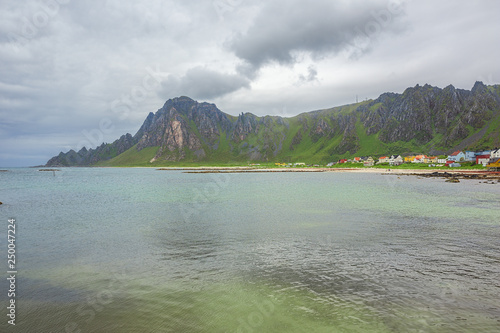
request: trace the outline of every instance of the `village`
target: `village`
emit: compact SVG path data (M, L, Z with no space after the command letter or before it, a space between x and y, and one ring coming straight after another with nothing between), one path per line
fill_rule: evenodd
M429 167L460 167L464 165L475 165L494 170L500 170L500 148L478 152L472 151L456 151L450 155L432 156L428 156L424 154L405 156L398 155L382 156L376 159L370 156L356 157L349 159L341 159L337 162L331 162L326 165L328 167L338 166L342 164L355 163L361 164L365 167L371 167L378 165L398 166L407 163L426 165ZM282 167L320 167L318 164L311 165L304 163L275 163L275 166Z

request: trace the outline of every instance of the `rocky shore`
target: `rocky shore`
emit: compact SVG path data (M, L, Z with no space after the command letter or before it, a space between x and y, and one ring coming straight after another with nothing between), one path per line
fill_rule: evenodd
M486 183L495 184L495 182L500 184L500 172L495 172L479 171L475 172L473 171L451 172L436 172L438 171L430 173L419 173L407 174L411 175L428 178L445 178L447 182L453 183L457 183L461 180L467 179L482 180Z

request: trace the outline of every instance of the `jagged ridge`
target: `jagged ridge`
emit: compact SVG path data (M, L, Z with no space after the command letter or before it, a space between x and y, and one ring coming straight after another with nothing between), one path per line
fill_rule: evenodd
M449 152L457 148L481 149L500 145L500 85L487 86L477 81L471 91L458 89L450 85L443 89L426 85L406 89L403 94L384 93L377 99L330 109L304 113L291 118L272 116L258 117L250 113L245 113L235 117L221 111L213 104L197 102L187 97L180 97L169 100L155 113L150 113L139 130L134 136L127 134L110 144L104 144L94 149L83 149L77 152L62 153L48 161L47 166L81 166L108 163L113 166L113 159L126 151L130 155L148 148L156 147L155 155L146 161L138 161L147 164L157 164L182 161L197 162L262 161L279 160L291 162L306 159L311 162L325 162L353 154L368 155L421 152L436 154Z

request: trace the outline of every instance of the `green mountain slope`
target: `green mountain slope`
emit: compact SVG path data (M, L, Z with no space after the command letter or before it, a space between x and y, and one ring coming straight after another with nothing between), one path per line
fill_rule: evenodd
M386 93L374 100L322 110L304 113L290 118L271 116L258 117L250 113L232 116L221 111L213 104L197 102L187 97L169 99L159 111L149 114L140 129L134 136L127 134L110 144L103 144L99 148L62 153L48 161L47 166L95 165L104 166L133 166L213 164L227 165L251 162L293 162L324 163L355 155L359 156L420 153L435 154L445 154L457 149L482 150L500 146L500 86L487 86L477 81L471 90L456 89L451 85L443 89L426 85L406 89L402 94Z

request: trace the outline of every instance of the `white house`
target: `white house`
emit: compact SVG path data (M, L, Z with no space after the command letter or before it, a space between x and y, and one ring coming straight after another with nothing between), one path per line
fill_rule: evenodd
M385 156L383 156L379 158L378 163L389 163L389 157Z
M493 149L490 154L491 158L500 158L500 149L498 148L494 149Z
M465 154L461 151L457 151L448 156L448 160L458 162L467 160Z
M475 161L476 157L476 152L472 151L466 151L465 154L465 158L467 161L471 161L471 162Z
M374 165L374 160L371 156L367 158L364 162L364 166L366 167L370 167Z
M389 159L389 164L392 165L401 165L403 162L403 158L399 155L392 155Z

